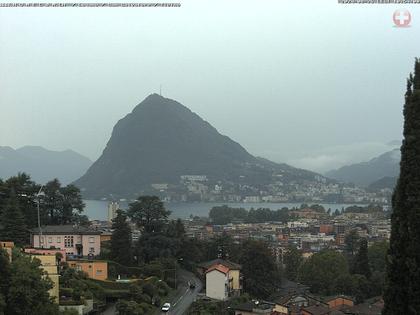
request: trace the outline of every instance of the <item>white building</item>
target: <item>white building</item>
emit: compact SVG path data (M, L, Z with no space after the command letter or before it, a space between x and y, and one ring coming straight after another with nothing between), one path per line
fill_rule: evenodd
M117 202L112 202L114 201L110 202L109 201L108 208L108 221L111 222L116 216L116 212L119 208L119 203Z
M220 264L214 266L207 270L206 275L206 295L207 297L219 300L225 300L228 298L231 285L230 286L229 272L229 268Z

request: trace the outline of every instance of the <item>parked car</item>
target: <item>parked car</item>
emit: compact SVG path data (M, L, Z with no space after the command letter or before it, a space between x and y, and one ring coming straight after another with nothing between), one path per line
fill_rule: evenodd
M169 303L164 303L161 309L163 312L168 312L171 306L171 304Z

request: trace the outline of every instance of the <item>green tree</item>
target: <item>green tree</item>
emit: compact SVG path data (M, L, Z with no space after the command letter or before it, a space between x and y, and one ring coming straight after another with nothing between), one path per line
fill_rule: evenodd
M146 233L160 232L167 220L169 215L170 215L170 211L166 210L162 201L156 196L140 196L137 200L129 205L128 215L138 226L143 228Z
M216 237L212 239L208 242L203 243L203 249L205 260L210 260L218 258L235 261L239 261L242 250L234 241L233 238L225 233L220 236Z
M355 298L357 304L362 303L363 303L366 298L370 297L371 289L371 287L368 279L363 275L359 274L356 274L352 276L354 285L352 294Z
M294 281L297 279L298 273L299 268L303 261L302 253L296 247L290 246L289 247L284 256L285 274L288 280Z
M121 264L127 266L131 265L133 261L132 246L131 233L131 229L127 221L127 217L124 211L119 209L116 213L116 217L111 221L113 222L112 227L113 231L111 239L111 248L110 255L112 259Z
M58 307L50 297L48 292L52 287L52 282L45 275L43 271L40 267L40 263L38 259L23 255L17 255L11 265L10 272L10 281L7 295L6 296L7 305L5 313L17 315L37 314L54 315L58 313Z
M376 242L369 247L368 250L368 257L371 271L385 272L386 266L386 255L389 247L389 243L386 241L382 241L380 242Z
M35 200L35 194L39 191L39 186L34 183L26 173L20 173L16 176L11 177L4 182L0 182L0 214L2 210L8 202L12 194L16 197L16 201L24 216L26 226L30 228L37 226L37 210Z
M166 226L165 232L164 234L169 237L180 239L183 239L185 236L185 228L183 223L181 219L176 219L178 220L171 220Z
M0 314L2 315L5 313L6 309L6 298L8 293L10 282L10 274L11 276L9 258L7 253L4 249L0 249L0 273L1 277L0 286Z
M239 261L242 265L242 272L245 280L244 285L244 290L251 295L260 298L266 298L271 294L275 292L280 285L281 279L280 271L275 263L274 258L271 253L265 242L250 240L243 244L241 256Z
M181 243L178 239L166 236L162 234L149 233L142 236L137 243L137 257L145 263L149 263L154 260L160 258L168 258L177 256Z
M352 229L345 237L345 249L348 254L351 257L353 257L357 251L358 250L360 238L356 230Z
M5 207L2 212L1 220L0 233L0 239L14 242L18 245L23 245L27 244L29 240L29 236L24 217L18 203L17 198L13 191Z
M58 179L54 179L46 184L43 190L45 194L42 198L42 205L44 222L51 224L85 223L84 218L80 216L84 209L84 205L80 191L76 186L70 185L62 187Z
M336 293L336 279L344 275L348 274L348 265L345 257L340 253L330 250L325 250L313 255L304 262L300 268L299 271L298 279L303 283L310 286L312 292L322 294L328 295Z
M354 259L353 264L352 273L355 274L364 275L368 280L371 276L371 273L368 256L368 245L367 241L364 237L360 242L359 249Z
M401 150L400 175L393 196L392 204L393 212L391 218L392 223L390 245L387 262L387 283L384 298L385 303L383 315L414 314L419 314L420 306L420 252L418 248L420 240L420 163L420 59L416 58L414 73L407 81L407 90L405 94L404 117L404 138Z

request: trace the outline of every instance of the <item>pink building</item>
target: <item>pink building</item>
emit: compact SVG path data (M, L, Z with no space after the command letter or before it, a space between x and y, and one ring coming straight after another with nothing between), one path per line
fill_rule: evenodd
M100 254L100 238L101 232L80 226L66 225L59 225L55 226L45 226L41 228L42 232L41 238L38 228L36 228L31 230L31 246L38 249L48 249L53 248L66 250L65 251L67 255L87 256L91 254L95 256Z

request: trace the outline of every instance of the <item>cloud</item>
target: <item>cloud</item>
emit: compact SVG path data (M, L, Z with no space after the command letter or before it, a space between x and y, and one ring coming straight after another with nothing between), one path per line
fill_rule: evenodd
M381 154L398 147L400 142L393 141L387 144L376 142L366 142L327 147L311 152L305 156L288 160L288 164L298 167L318 172L324 173L327 171L351 164L367 161Z

